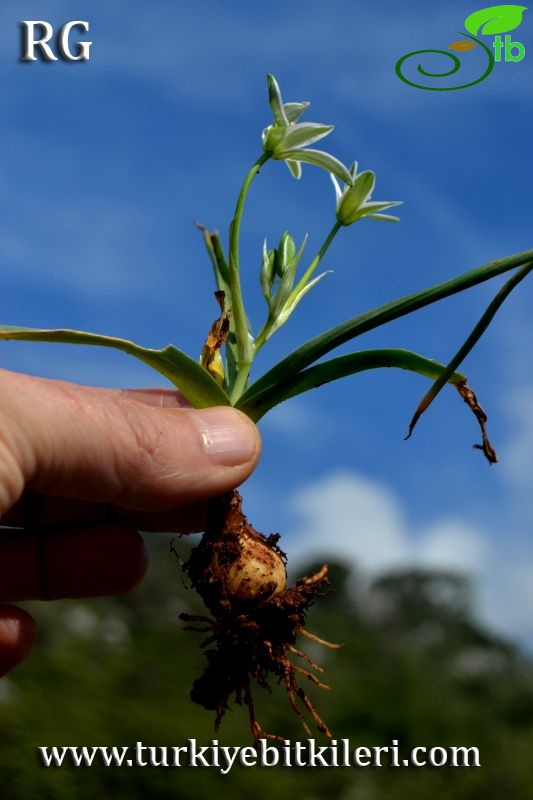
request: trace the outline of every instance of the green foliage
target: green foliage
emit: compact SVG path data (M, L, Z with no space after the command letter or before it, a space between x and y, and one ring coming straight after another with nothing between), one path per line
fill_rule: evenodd
M39 330L9 326L0 327L0 339L21 339L114 347L138 358L169 379L195 407L236 404L256 421L277 404L301 392L360 371L369 353L358 352L323 363L314 364L330 350L375 328L512 269L522 267L505 286L447 367L440 365L429 373L435 382L416 412L410 430L444 385L451 381L464 357L475 344L508 294L530 270L533 250L492 262L447 282L396 300L358 315L306 342L273 367L250 387L249 382L254 359L267 340L286 323L302 299L329 271L313 276L339 231L363 219L398 221L397 216L381 213L402 203L398 201L371 201L376 179L375 173L369 169L357 174L357 161L349 168L331 154L308 147L332 133L333 125L299 121L310 105L306 102L284 103L277 80L270 73L267 77L268 97L274 121L262 131L262 152L248 171L242 184L229 230L227 257L218 233L200 226L212 265L221 310L220 333L208 347L209 358L198 363L173 346L154 351L122 339L70 330ZM244 306L240 266L240 230L249 189L260 170L270 159L286 161L292 176L300 178L302 161L324 169L330 174L336 193L335 217L329 232L315 256L299 278L297 274L307 239L306 235L298 251L289 232L283 233L277 249L269 249L264 241L259 278L260 287L268 308L267 319L255 335ZM493 14L509 23L523 7L499 6L477 12L467 19L467 26L483 22ZM408 369L427 376L427 364L437 362L412 352ZM395 362L380 366L399 366Z
M399 368L435 379L444 374L445 366L434 360L428 359L410 351L397 349L362 351L342 356L320 363L277 382L275 386L257 390L253 385L236 405L256 422L273 406L299 394L316 388L331 381L370 369L383 368ZM466 376L460 373L451 371L445 376L448 383L459 384L466 381Z
M156 350L142 347L130 341L118 338L72 330L47 330L6 326L0 326L0 340L22 340L103 346L120 350L135 357L162 374L175 385L194 406L200 408L216 405L229 405L228 398L209 373L187 355L171 345L161 350Z
M453 279L411 294L362 313L317 336L299 347L267 372L250 387L249 392L256 393L275 388L289 376L294 376L340 345L385 324L506 272L517 267L525 266L528 271L533 257L533 249L501 259L495 260ZM460 366L456 362L454 370Z

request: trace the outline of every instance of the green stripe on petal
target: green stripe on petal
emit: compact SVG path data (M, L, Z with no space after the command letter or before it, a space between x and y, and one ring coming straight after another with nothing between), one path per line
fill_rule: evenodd
M322 168L330 173L335 175L345 183L350 183L352 179L349 171L342 162L325 152L312 149L295 149L277 153L272 157L278 160L296 160L302 162L309 163Z

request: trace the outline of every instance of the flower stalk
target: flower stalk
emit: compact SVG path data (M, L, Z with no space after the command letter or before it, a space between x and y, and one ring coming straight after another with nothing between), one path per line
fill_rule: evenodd
M229 277L232 300L232 312L234 321L238 358L236 382L240 373L250 367L253 360L253 341L250 333L241 290L239 254L240 229L246 198L252 181L269 158L269 154L263 153L256 161L248 173L244 181L239 194L233 219L230 226L229 257Z

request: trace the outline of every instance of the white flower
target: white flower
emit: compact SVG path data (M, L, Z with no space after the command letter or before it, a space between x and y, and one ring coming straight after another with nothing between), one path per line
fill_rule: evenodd
M349 171L340 161L328 153L306 147L325 137L333 130L334 126L317 123L298 123L299 119L309 106L309 102L297 103L283 103L279 87L273 75L268 74L267 79L270 105L274 116L274 123L264 129L262 135L263 151L274 159L285 161L293 176L298 179L301 175L301 162L311 163L324 169L344 182L349 182L351 178Z
M336 218L343 225L348 226L364 217L378 220L398 222L399 218L391 215L379 213L384 210L402 204L402 201L374 201L370 200L375 185L376 177L374 172L367 170L357 174L357 162L355 162L350 170L351 182L342 190L335 176L331 175L337 197L336 212Z

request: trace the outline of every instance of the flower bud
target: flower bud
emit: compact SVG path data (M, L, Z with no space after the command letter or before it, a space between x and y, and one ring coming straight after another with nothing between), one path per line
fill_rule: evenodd
M275 273L276 251L273 249L267 251L267 243L265 238L263 245L262 260L260 271L260 284L263 295L268 303L270 300L271 292L276 272Z
M275 264L275 270L279 277L282 277L287 268L294 258L296 253L296 249L294 240L287 230L282 235L277 250Z

